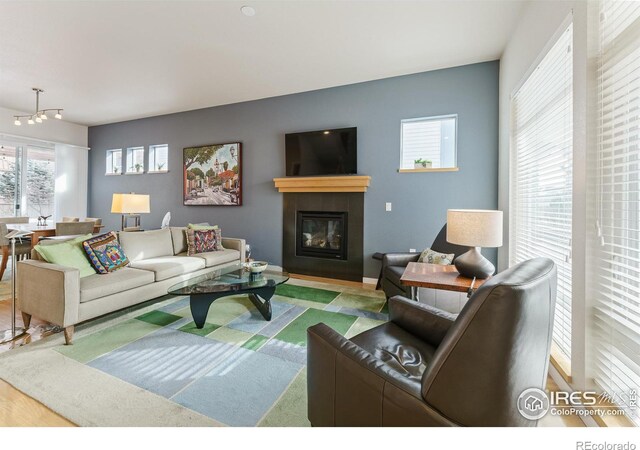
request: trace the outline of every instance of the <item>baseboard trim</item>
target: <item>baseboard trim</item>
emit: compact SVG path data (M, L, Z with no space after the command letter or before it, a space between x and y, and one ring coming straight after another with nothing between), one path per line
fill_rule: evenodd
M329 278L325 277L314 276L302 274L290 273L290 278L326 283L339 285L351 287L361 288L369 290L375 290L375 284L371 284L354 281L345 280Z
M377 285L378 280L375 278L363 277L362 281L364 285L365 284L370 284Z

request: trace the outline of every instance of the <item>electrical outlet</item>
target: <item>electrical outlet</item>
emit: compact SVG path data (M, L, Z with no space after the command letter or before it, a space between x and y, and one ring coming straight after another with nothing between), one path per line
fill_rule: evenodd
M392 211L392 203L390 202L386 202L385 205L385 210L388 212Z
M412 248L410 248L409 251L411 253L415 253L416 251L416 249Z

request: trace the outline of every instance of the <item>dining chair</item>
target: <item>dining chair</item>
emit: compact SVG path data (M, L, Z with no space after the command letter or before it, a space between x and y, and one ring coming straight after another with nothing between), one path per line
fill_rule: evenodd
M95 226L95 222L91 221L85 221L81 222L56 222L56 236L64 236L81 235L92 234Z
M29 223L30 218L28 216L24 216L16 217L12 216L10 217L0 217L0 223L14 223L12 224L19 223Z
M8 231L7 224L0 221L0 245L2 252L2 261L0 265L0 280L1 280L6 269L7 263L11 255L11 244L10 240L6 238ZM15 248L16 256L16 261L30 258L31 250L31 240L21 239L23 240L17 240Z
M92 218L88 217L84 219L84 222L94 222L94 226L93 233L100 233L102 226L102 218Z
M79 218L78 217L74 217L64 216L63 215L62 222L79 222Z
M11 224L28 224L30 220L29 216L20 216L18 217L12 216L8 217L0 217L0 223ZM21 238L23 242L31 242L31 236ZM9 230L3 234L3 236L7 234Z

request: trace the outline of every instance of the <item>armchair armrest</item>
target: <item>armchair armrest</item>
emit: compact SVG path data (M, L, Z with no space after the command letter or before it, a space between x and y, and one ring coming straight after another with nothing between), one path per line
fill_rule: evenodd
M383 256L382 263L382 268L389 266L401 266L406 267L409 262L417 262L420 256L420 253L387 253Z
M222 244L225 248L238 250L240 253L240 262L244 262L246 257L246 243L245 239L234 238L230 238L222 237Z
M17 306L23 312L62 327L74 325L78 322L78 314L80 299L80 277L78 269L49 263L42 261L28 260L18 262L17 274Z
M439 346L452 324L453 324L458 316L431 306L413 301L401 296L395 296L389 299L389 320L405 330L427 342L435 347Z
M321 322L307 330L308 344L307 356L308 396L308 416L313 426L381 426L383 422L383 413L381 409L386 393L385 385L393 385L394 391L401 392L414 403L423 404L420 389L421 385L406 378L369 353Z

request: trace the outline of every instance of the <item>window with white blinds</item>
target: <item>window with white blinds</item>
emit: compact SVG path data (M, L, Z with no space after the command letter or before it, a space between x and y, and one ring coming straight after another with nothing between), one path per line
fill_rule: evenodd
M456 167L456 129L457 115L409 119L403 120L401 124L401 169L428 168L451 168Z
M597 220L596 227L598 231L595 255L589 263L594 275L593 304L595 309L593 357L596 383L607 392L614 401L627 410L627 416L640 425L639 410L634 406L633 393L640 396L640 2L601 1L599 37L600 46L598 70L598 135Z
M571 245L572 238L573 124L572 90L573 80L572 47L573 27L571 24L562 34L512 98L511 113L510 182L510 261L511 265L536 257L548 257L557 264L558 284L553 339L559 349L569 357L571 353L571 314L572 290Z

